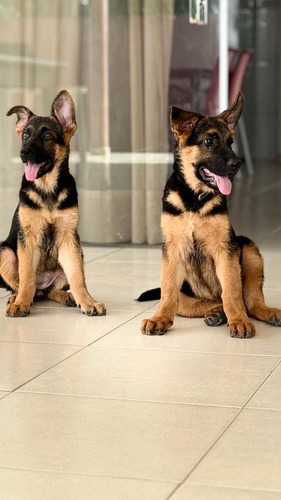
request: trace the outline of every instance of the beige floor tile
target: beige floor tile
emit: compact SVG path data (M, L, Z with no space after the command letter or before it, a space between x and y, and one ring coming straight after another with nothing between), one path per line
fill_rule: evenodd
M265 302L268 307L275 307L281 309L281 296L280 289L266 288L265 287L264 292ZM280 331L281 333L281 329L279 329Z
M66 358L78 351L82 347L71 345L40 344L9 342L0 342L0 390L6 391L10 391L25 383Z
M277 409L281 410L281 366L279 365L276 369L250 401L248 406L251 407L262 408Z
M238 356L165 351L139 350L100 348L95 344L82 351L75 356L52 370L26 385L22 390L28 391L115 398L149 401L215 405L242 406L275 365L278 359L271 357Z
M164 500L168 496L174 487L173 483L106 477L96 477L92 476L41 472L22 470L0 469L0 489L2 498L8 500L79 500L113 500Z
M105 258L105 257L120 251L121 250L117 247L98 247L88 246L82 245L84 261L85 265L86 264L91 261L97 259Z
M9 392L5 392L0 390L0 399L9 394Z
M98 295L106 305L109 312L109 314L115 311L131 311L140 312L144 311L149 308L153 305L158 303L158 301L138 302L136 299L140 294L143 290L145 288L137 283L135 284L120 287L120 284L118 285L109 284L108 282L104 283L99 283L98 286L94 282L88 281L88 288L89 292L93 295L98 291Z
M269 288L270 289L274 289L281 290L281 279L280 256L280 252L274 252L271 250L267 251L263 251L264 265L264 273L265 277L264 284L265 289Z
M115 263L117 264L122 263L131 263L136 264L143 263L148 264L154 263L156 267L158 266L160 270L161 260L161 248L150 248L145 246L140 248L134 247L127 247L123 248L118 252L113 252L99 259L99 261Z
M251 339L235 339L230 337L228 329L226 325L212 328L207 326L202 319L176 317L173 326L165 335L159 336L151 336L143 335L140 330L141 322L143 318L149 318L153 314L151 310L147 310L99 341L99 346L141 349L174 350L183 350L193 352L202 352L223 353L242 354L247 355L251 354L281 356L281 329L261 322L254 322L256 326L256 336ZM155 305L150 309L155 309Z
M190 483L217 485L228 487L281 491L281 476L280 472L281 456L281 412L273 410L256 410L246 409L232 424L190 476Z
M269 251L272 253L276 253L280 255L281 241L281 229L278 230L280 231L275 231L269 236L268 236L261 241L259 245L262 255L265 251ZM280 223L278 223L278 227L280 228Z
M3 288L0 288L0 298L7 297L10 295L10 292Z
M235 415L236 409L230 408L150 403L52 395L14 393L1 401L0 424L0 467L67 472L79 474L92 474L119 477L173 481L181 481L197 460Z
M72 308L40 307L40 304L35 304L29 316L24 318L6 318L4 307L0 307L0 340L9 342L16 341L24 342L66 344L87 345L134 317L135 312L114 312L114 314L109 311L107 315L102 317L94 316L92 317L82 314L80 310Z
M177 490L175 494L171 496L171 500L280 500L281 491L279 492L251 490L238 488L238 489L221 487L185 484Z
M97 260L85 265L85 272L87 283L91 282L96 283L97 289L98 291L98 283L107 283L110 285L118 285L121 289L121 286L131 286L134 284L138 284L142 290L159 286L160 280L160 266L157 266L153 263L140 262L135 264L131 263L124 263L106 262Z
M0 292L0 306L6 306L9 295L10 297L10 292L6 292L6 294L3 293L2 295ZM3 314L5 314L5 311L3 311ZM1 292L1 288L0 290ZM0 313L1 315L1 311Z

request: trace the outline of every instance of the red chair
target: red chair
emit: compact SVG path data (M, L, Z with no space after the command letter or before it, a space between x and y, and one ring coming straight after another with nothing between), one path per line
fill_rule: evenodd
M242 88L243 83L247 67L253 55L253 51L249 50L245 50L240 53L236 64L233 70L229 74L229 106L234 102L236 98L238 93ZM243 115L242 115L238 123L238 128L239 134L241 141L242 149L244 154L246 167L249 175L253 175L254 171L250 148Z
M240 53L236 64L233 70L229 72L229 106L233 103L236 98L239 91L241 90L247 67L251 58L252 58L253 52L250 50L245 50Z
M210 84L206 92L206 115L213 116L217 115L219 107L218 96L218 92L219 70L219 61L217 61L210 79ZM230 71L234 56L238 52L234 49L229 49L228 54L228 67Z

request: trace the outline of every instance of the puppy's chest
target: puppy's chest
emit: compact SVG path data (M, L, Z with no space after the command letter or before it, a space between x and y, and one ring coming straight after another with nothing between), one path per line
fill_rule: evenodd
M198 248L201 247L201 253L203 253L203 249L208 246L208 242L213 236L214 230L208 219L210 218L201 217L197 214L193 214L192 212L185 212L184 214L174 217L162 215L162 228L165 241L182 250L183 253L188 253L191 255L198 255Z
M52 212L42 211L41 228L37 235L37 240L42 259L45 260L47 267L52 267L54 261L58 260L59 246L65 242L73 241L78 221L78 214L73 210L66 210L65 212L57 211Z
M56 229L55 225L50 223L41 231L40 260L39 267L43 270L49 269L53 269L56 267L58 260L58 249Z
M213 223L213 219L206 217L201 217L197 214L188 213L181 215L181 222L175 220L173 225L174 229L174 234L170 234L170 243L169 256L173 259L179 259L179 263L183 263L188 281L194 293L199 297L211 298L220 296L221 290L216 274L213 249L213 240L218 240L218 233L214 230ZM177 229L174 223L178 224Z
M36 248L40 255L39 270L48 269L52 269L57 265L60 246L65 243L73 242L75 237L78 222L79 214L77 206L63 210L49 210L45 208L35 210L25 206L20 205L19 210L20 229L19 234L19 239L25 247Z
M46 210L49 212L53 212L62 208L70 196L67 189L62 189L59 193L53 192L41 192L34 189L27 190L27 195L30 200L34 205L34 208Z

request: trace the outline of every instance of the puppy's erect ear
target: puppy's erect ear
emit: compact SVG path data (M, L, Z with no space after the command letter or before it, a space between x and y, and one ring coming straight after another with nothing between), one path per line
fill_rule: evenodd
M186 138L190 135L199 120L203 118L203 115L194 112L183 110L179 108L175 107L170 107L169 111L171 127L172 131L176 134L178 138L182 136Z
M235 101L232 105L232 106L218 115L217 118L223 120L227 125L231 132L234 133L234 130L237 124L243 110L244 104L244 97L242 93L243 92L239 92Z
M51 114L57 119L61 126L64 134L65 134L70 138L74 134L77 127L75 113L75 108L74 103L70 95L66 90L61 90L52 103Z
M24 128L29 120L32 116L35 116L32 111L28 108L24 106L18 105L20 106L15 106L10 109L7 113L7 117L15 113L17 114L16 131L17 132L19 136L21 136Z

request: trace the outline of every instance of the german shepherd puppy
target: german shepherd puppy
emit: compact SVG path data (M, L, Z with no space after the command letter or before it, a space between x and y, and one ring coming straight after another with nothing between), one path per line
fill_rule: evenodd
M86 315L104 315L106 311L104 304L96 302L89 294L86 287L83 267L82 254L77 228L79 216L76 184L69 170L69 142L77 127L75 119L75 110L73 100L67 91L63 90L55 97L51 110L51 116L43 117L35 115L30 109L21 105L13 107L7 112L7 116L17 114L16 131L22 140L20 155L22 161L26 166L19 193L19 202L14 215L9 236L0 246L0 270L1 284L13 292L7 303L6 315L11 317L28 316L35 295L42 296L68 306L78 306ZM71 293L67 292L70 286Z
M239 93L235 102L231 107L215 117L208 117L174 107L170 109L171 128L175 135L176 141L174 152L174 171L167 182L164 192L161 223L163 234L161 298L157 312L149 319L142 320L141 330L145 334L164 334L171 325L176 314L187 317L204 317L207 325L215 326L228 322L231 337L248 338L255 336L255 328L247 315L275 326L281 326L281 309L270 308L265 305L262 289L263 281L263 261L258 249L252 241L242 236L236 236L230 222L227 208L226 195L231 194L232 182L240 167L240 161L231 148L235 127L241 114L244 103L243 94ZM159 296L157 289L146 292L140 296L139 300L147 300Z

